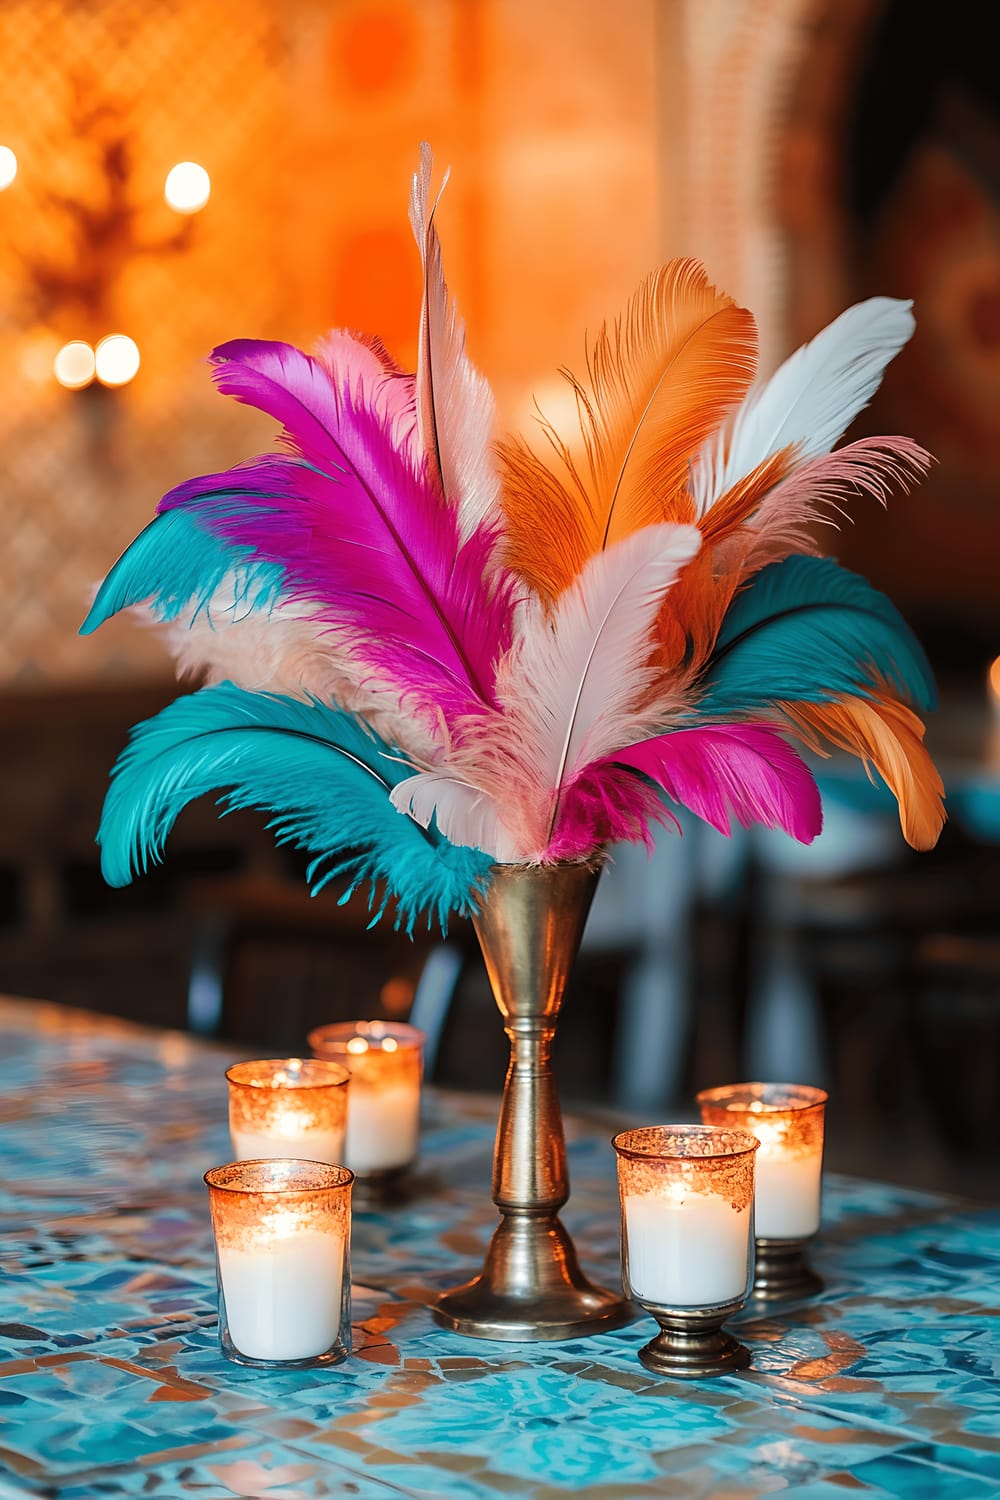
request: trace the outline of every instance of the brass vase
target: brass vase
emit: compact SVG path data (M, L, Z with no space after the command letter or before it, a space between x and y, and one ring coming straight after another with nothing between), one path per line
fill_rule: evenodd
M478 1277L441 1295L432 1308L438 1322L465 1335L504 1340L565 1339L616 1327L631 1315L621 1293L593 1285L580 1270L574 1246L558 1215L570 1194L562 1119L549 1057L568 976L580 942L602 866L599 861L542 866L499 865L494 868L490 888L474 921L492 988L510 1043L510 1060L498 1122L491 1193L501 1217Z

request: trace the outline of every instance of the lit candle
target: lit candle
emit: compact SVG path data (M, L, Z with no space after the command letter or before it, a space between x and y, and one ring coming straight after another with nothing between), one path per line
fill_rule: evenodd
M423 1033L405 1024L376 1021L328 1025L310 1033L309 1041L315 1057L337 1062L349 1070L350 1076L344 1161L360 1178L395 1171L411 1165L418 1153Z
M345 1168L308 1161L274 1159L230 1164L207 1172L220 1290L220 1342L225 1355L237 1362L269 1365L279 1363L329 1364L343 1358L350 1349L349 1264L351 1172Z
M739 1132L680 1127L646 1127L616 1136L626 1259L627 1290L637 1300L667 1307L689 1308L738 1302L746 1295L749 1278L753 1159L757 1144Z
M671 1306L697 1306L733 1301L745 1296L747 1280L749 1214L737 1212L719 1196L694 1192L679 1186L668 1193L652 1192L629 1196L625 1201L626 1233L629 1249L629 1279L634 1297Z
M760 1240L799 1241L815 1235L820 1227L822 1166L826 1094L822 1090L800 1085L750 1083L712 1089L697 1095L704 1123L735 1127L753 1134L760 1142L756 1163L755 1233Z
M349 1072L335 1063L294 1058L252 1061L236 1065L228 1070L230 1131L235 1157L241 1161L283 1157L335 1164L344 1161Z

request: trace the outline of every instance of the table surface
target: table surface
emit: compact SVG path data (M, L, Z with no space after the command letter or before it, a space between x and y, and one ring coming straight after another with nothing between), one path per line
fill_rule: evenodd
M645 1318L618 1332L560 1344L504 1344L465 1339L436 1328L425 1307L432 1295L475 1269L495 1220L487 1189L496 1101L430 1095L421 1168L408 1203L388 1213L356 1216L353 1236L354 1356L333 1369L272 1375L226 1363L217 1346L214 1273L203 1170L229 1157L223 1068L232 1052L202 1041L28 1002L0 1002L0 1227L0 1495L202 1497L355 1497L359 1500L585 1494L609 1500L655 1495L726 1500L775 1494L837 1500L852 1495L968 1500L1000 1495L1000 1355L994 1333L1000 1260L996 1214L917 1192L845 1179L829 1181L816 1263L829 1287L819 1300L737 1320L755 1359L752 1371L714 1381L683 1383L652 1377L635 1358L655 1326ZM617 1277L617 1208L607 1131L567 1122L573 1195L565 1216L585 1265L608 1281Z

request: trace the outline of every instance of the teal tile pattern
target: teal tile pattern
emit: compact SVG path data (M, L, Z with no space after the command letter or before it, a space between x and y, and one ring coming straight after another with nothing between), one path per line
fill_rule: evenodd
M839 1178L827 1186L824 1235L815 1257L829 1288L817 1302L741 1315L741 1334L753 1349L754 1369L713 1382L682 1384L649 1376L634 1356L653 1328L645 1318L616 1333L561 1344L509 1345L464 1339L435 1328L425 1307L432 1294L474 1268L495 1222L487 1189L496 1101L430 1095L422 1165L407 1202L386 1213L357 1215L353 1232L355 1357L333 1370L270 1375L225 1363L217 1347L214 1277L203 1170L228 1157L223 1048L39 1004L0 1001L0 1496L84 1500L124 1496L218 1499L225 1497L476 1500L507 1496L549 1500L580 1492L601 1500L638 1500L647 1495L729 1500L776 1495L806 1499L986 1500L1000 1495L999 1216L920 1193ZM611 1151L603 1134L569 1122L573 1195L566 1217L587 1267L608 1280L617 1276L617 1220Z

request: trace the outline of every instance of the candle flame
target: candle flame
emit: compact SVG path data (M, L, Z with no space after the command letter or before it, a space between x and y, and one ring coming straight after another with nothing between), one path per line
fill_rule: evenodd
M346 1047L347 1052L355 1055L359 1055L367 1052L369 1045L367 1040L362 1037L353 1037L347 1042Z

